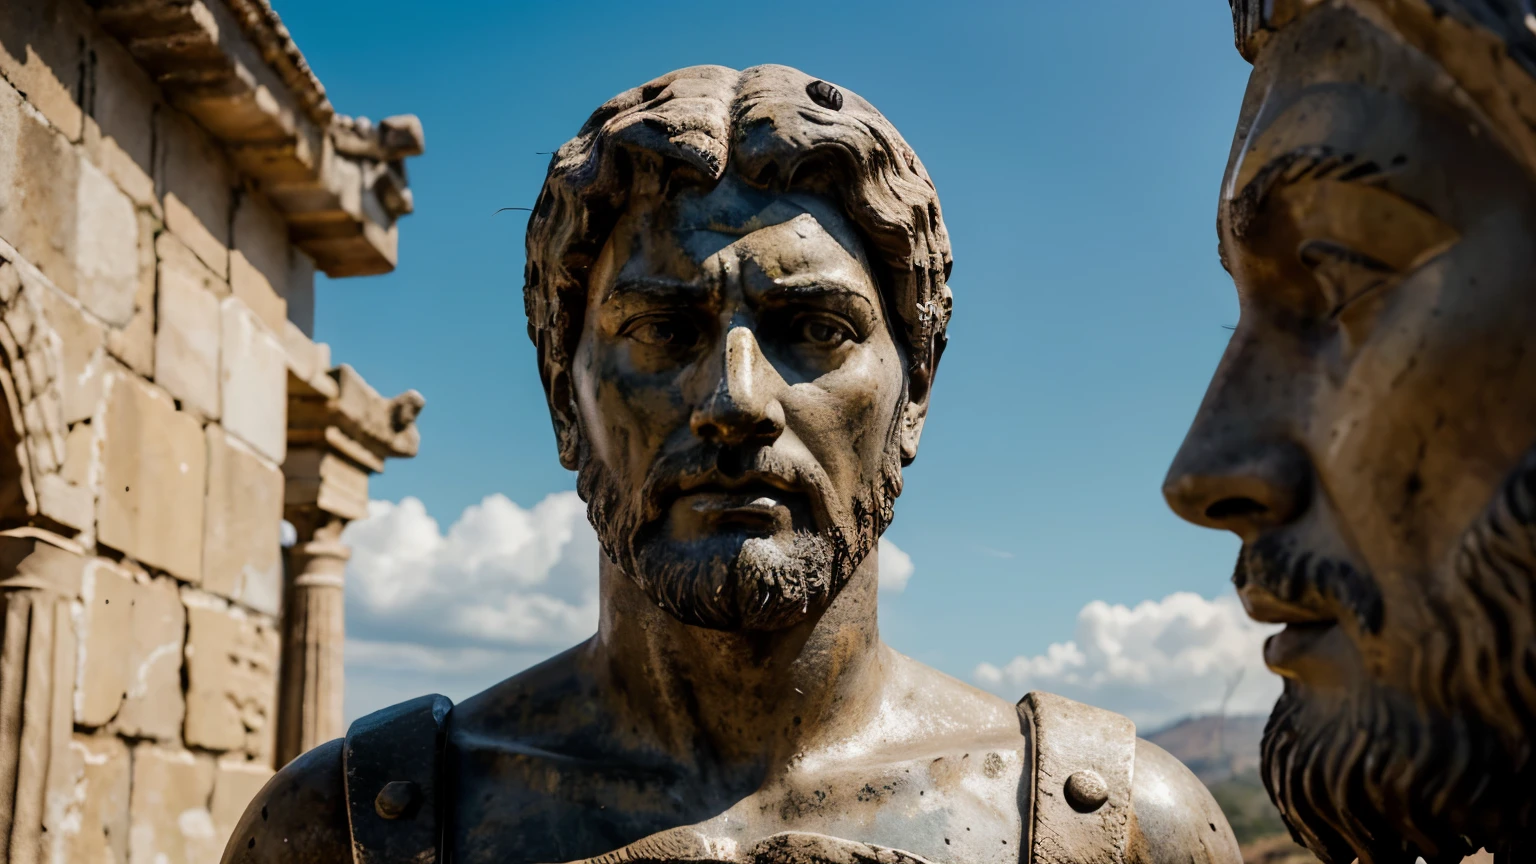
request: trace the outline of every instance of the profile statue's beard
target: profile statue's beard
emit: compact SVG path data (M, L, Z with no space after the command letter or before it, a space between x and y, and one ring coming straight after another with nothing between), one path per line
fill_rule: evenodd
M844 507L835 506L823 476L808 476L803 466L773 463L770 450L759 451L755 456L818 491L817 528L797 528L789 538L717 536L682 544L667 537L660 516L645 513L645 502L666 476L706 470L722 457L722 449L710 446L685 454L680 462L664 460L653 466L638 504L632 490L622 488L613 473L601 461L584 454L578 471L578 488L605 555L621 569L660 607L684 624L724 631L771 631L787 628L823 610L849 580L891 522L902 482L897 427L891 428L878 482ZM725 459L744 455L725 451Z
M1438 625L1419 639L1411 693L1370 681L1348 692L1320 692L1289 678L1265 730L1262 755L1264 783L1295 838L1330 864L1412 862L1420 855L1432 864L1458 861L1482 847L1508 855L1528 855L1536 845L1528 835L1536 826L1536 773L1531 756L1536 727L1536 454L1534 450L1504 484L1497 498L1464 536L1452 563L1454 578L1424 599ZM1325 592L1354 613L1366 633L1380 626L1381 600L1373 579L1338 562L1290 559L1290 588ZM1245 558L1263 556L1264 550L1245 550Z

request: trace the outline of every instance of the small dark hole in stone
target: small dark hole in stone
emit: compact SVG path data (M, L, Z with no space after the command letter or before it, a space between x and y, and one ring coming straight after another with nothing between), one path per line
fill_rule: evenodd
M255 845L254 836L248 840L247 849L253 849Z
M261 817L264 822L268 820L268 808L264 805L261 810Z

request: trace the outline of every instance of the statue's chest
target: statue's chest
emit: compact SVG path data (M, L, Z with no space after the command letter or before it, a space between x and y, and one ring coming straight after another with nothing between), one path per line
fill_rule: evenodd
M580 861L628 847L626 861L714 860L731 864L754 864L756 860L799 861L864 860L856 848L817 850L818 844L879 847L901 853L913 861L1018 864L1022 832L1021 805L1029 796L1021 787L1022 754L1017 750L977 750L893 762L833 761L800 769L747 795L724 799L658 777L525 763L502 775L494 786L472 783L460 785L456 822L451 828L458 863Z

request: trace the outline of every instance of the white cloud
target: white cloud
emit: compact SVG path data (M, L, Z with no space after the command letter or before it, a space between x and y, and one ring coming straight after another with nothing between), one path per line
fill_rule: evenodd
M349 525L342 538L354 549L347 570L347 713L350 718L426 692L441 692L457 701L590 636L597 626L599 546L582 503L573 491L551 494L526 510L499 493L465 510L445 534L419 499L408 497L398 503L370 501L368 518ZM909 555L882 538L880 588L887 593L903 592L915 569Z
M902 593L916 568L909 555L883 536L878 542L879 570L879 589L884 592L893 593Z
M1013 700L1032 690L1044 690L1127 714L1146 730L1186 715L1217 711L1228 684L1242 675L1227 709L1231 712L1267 712L1280 692L1280 681L1262 663L1262 641L1278 628L1252 622L1233 596L1209 601L1191 593L1175 593L1159 601L1145 601L1133 608L1093 601L1080 611L1074 640L1052 644L1041 654L1017 657L1000 667L987 663L978 664L972 676L981 685Z
M531 509L524 509L498 493L466 509L445 535L417 498L405 498L400 503L370 502L368 519L349 525L343 537L353 548L347 580L348 632L361 640L459 648L564 648L596 630L598 546L585 517L585 508L573 491L550 495Z

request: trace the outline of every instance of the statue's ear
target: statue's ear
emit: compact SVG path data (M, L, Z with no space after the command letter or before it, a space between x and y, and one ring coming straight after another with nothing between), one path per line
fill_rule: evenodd
M580 428L569 371L566 367L560 366L550 371L546 391L561 464L568 470L577 470L579 466L580 438Z
M939 299L942 305L929 304L927 308L932 316L927 345L914 348L920 352L919 362L910 365L907 399L901 420L901 449L903 466L910 465L915 459L926 419L932 386L940 360L947 344L947 326L951 301L948 285L941 285Z
M927 398L920 400L909 400L903 410L901 437L902 466L910 465L915 459L922 431L925 423L927 410Z
M541 380L545 391L556 439L560 463L568 470L578 470L580 446L579 418L576 411L574 393L568 362L563 356L556 356L553 343L554 334L540 330L530 323L528 329L535 347Z
M947 339L941 330L936 336L933 343L927 352L927 362L913 365L908 385L908 393L901 420L901 449L903 466L909 465L915 460L926 419L934 376Z

